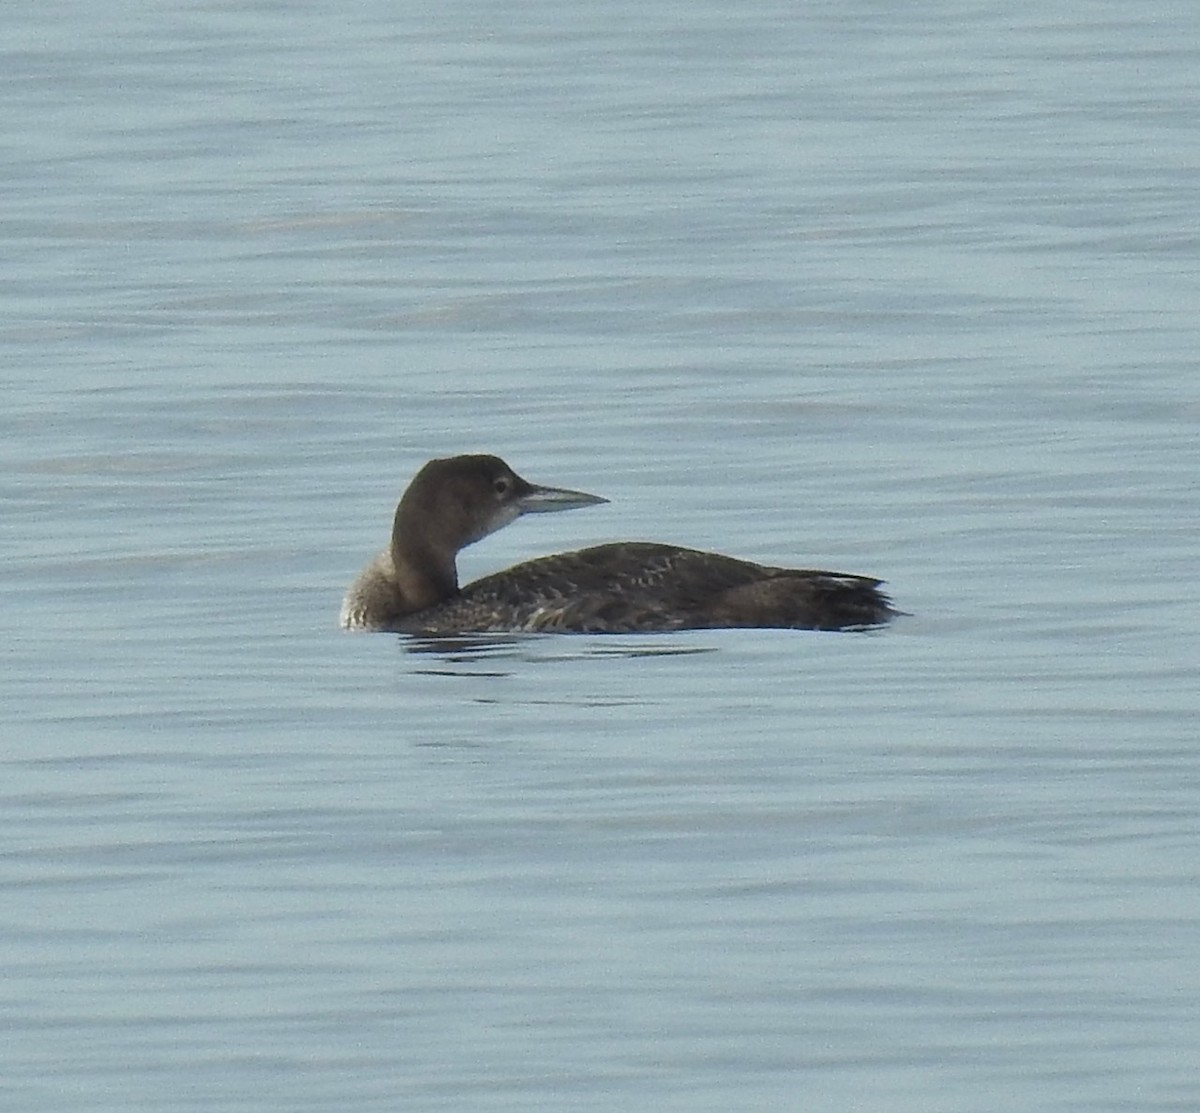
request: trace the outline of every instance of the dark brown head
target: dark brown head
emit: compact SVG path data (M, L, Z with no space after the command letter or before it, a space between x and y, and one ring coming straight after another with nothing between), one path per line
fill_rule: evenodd
M453 557L459 550L506 525L523 514L564 510L607 502L603 498L571 490L534 486L516 474L504 461L492 455L466 455L429 461L415 476L397 507L393 531L393 551L403 558L430 560L444 568L447 561L453 574Z

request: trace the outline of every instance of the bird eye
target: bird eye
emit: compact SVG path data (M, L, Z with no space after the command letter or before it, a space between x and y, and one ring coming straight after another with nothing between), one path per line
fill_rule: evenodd
M506 495L511 488L510 480L506 477L498 477L494 482L494 490L499 495Z

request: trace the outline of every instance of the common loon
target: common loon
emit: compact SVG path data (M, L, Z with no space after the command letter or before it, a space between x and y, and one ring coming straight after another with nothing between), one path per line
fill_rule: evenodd
M620 542L534 559L459 588L455 557L460 550L525 514L567 510L608 502L603 498L577 491L531 485L495 455L464 455L430 461L416 474L396 509L390 547L376 556L355 579L342 602L340 621L345 629L401 632L435 637L488 632L564 632L621 633L738 627L838 630L877 626L897 614L876 579L832 572L769 567L717 554L657 543Z

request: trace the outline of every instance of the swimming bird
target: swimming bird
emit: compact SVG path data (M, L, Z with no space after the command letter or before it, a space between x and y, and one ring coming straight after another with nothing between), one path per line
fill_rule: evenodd
M567 632L622 633L741 627L840 630L877 626L897 614L877 579L833 572L770 567L718 554L659 543L619 542L538 558L459 587L455 559L460 550L526 514L570 510L609 501L580 491L532 485L495 455L464 455L430 461L414 476L395 512L390 546L375 557L354 580L342 603L340 622L345 629L403 632L433 637L486 632Z

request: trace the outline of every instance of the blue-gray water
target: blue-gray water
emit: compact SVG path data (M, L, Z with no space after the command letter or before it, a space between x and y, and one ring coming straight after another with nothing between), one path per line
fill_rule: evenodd
M1197 494L1200 465L1200 10L1184 3L469 3L313 3L8 3L0 17L0 181L3 547L0 862L0 1109L13 1111L618 1110L928 1113L1178 1111L1200 1109L1200 797ZM398 492L430 455L496 451L533 480L606 494L611 506L520 522L463 555L466 578L554 549L632 536L883 576L910 618L872 636L738 631L632 638L532 638L457 649L337 631L339 593L385 538Z

